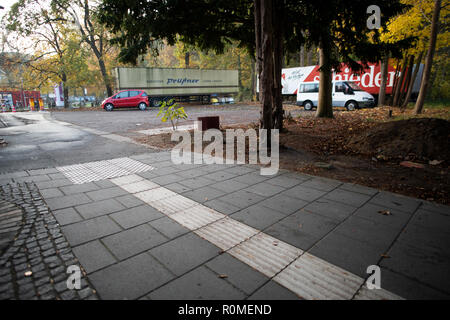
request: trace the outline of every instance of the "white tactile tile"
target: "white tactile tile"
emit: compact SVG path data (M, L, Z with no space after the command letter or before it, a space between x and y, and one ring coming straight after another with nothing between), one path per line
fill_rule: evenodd
M195 230L202 227L221 219L225 218L226 216L202 205L198 205L181 211L179 211L169 216L174 220L183 226L191 230Z

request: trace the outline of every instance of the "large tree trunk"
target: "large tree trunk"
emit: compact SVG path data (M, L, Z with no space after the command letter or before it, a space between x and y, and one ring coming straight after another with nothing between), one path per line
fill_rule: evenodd
M402 70L396 86L394 96L392 105L394 106L398 106L399 104L399 100L401 95L401 91L405 77L405 73L406 71L408 58L406 54L403 62Z
M69 86L68 88L66 81L67 83L67 76L64 72L61 74L61 78L63 85L63 92L64 108L69 108L69 102L68 98L69 94Z
M189 68L190 64L190 54L191 53L187 52L185 54L185 68Z
M404 103L404 99L406 95L409 85L411 79L412 71L414 64L415 55L411 55L409 60L406 72L405 81L404 79L404 84L401 89L398 105L402 107Z
M258 88L257 93L257 101L262 101L261 78L262 60L261 45L261 0L254 0L254 9L255 31L255 50L256 68L257 84Z
M381 78L380 89L378 99L378 106L383 106L385 105L386 95L386 88L388 73L388 63L389 59L388 55L387 55L382 58L384 59L380 61L381 73Z
M261 33L261 61L262 65L260 82L261 86L262 118L262 129L272 129L273 127L272 115L274 102L273 90L274 84L274 63L273 54L274 50L273 43L273 37L272 14L273 16L272 0L261 0L260 5Z
M238 77L238 86L239 90L238 97L238 101L242 101L242 76L241 59L239 54L237 55L237 59Z
M405 98L404 97L404 101L402 105L403 108L407 108L406 107L410 99L414 85L420 66L421 61L423 56L423 52L422 51L419 55L417 62L410 80Z
M107 93L107 97L109 97L113 95L113 92L109 76L108 75L105 64L102 57L98 57L98 61L100 69L104 83Z
M308 49L307 54L307 66L311 66L313 63L313 55L314 47L312 47Z
M284 16L284 7L282 2L272 0L273 12L272 20L273 30L273 42L274 46L273 50L274 68L274 74L273 72L274 80L274 86L273 90L274 102L273 128L283 130L283 115L282 92L282 85L281 81L282 73L283 49L283 43L282 36L283 32L282 27L283 29L282 21L284 21L283 14Z
M436 44L436 40L439 26L439 18L441 6L441 0L435 0L435 3L432 20L430 40L427 56L425 62L419 95L416 102L414 110L415 114L420 114L422 111L426 95L427 94L428 84L430 76L435 48Z
M299 54L300 67L304 67L305 65L305 46L303 46L305 45L301 46Z
M330 60L331 50L329 41L325 38L326 39L322 39L321 44L319 49L320 61L320 72L319 93L318 104L316 113L316 117L322 117L331 118L333 117L332 102L332 72L330 64Z
M250 62L251 72L251 101L255 101L256 89L256 69L255 62L254 58L251 58L251 64Z

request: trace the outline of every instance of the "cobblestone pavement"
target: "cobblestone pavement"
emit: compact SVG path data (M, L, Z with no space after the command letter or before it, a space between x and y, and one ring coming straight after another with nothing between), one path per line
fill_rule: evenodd
M0 175L0 183L34 181L51 212L60 226L62 232L100 299L379 299L450 299L450 255L447 247L450 242L450 207L356 185L281 170L276 176L261 176L258 167L249 165L174 165L168 152L157 152L128 157L155 169L133 174L114 172L106 179L77 184L57 168L24 171ZM371 265L379 266L381 271L381 291L368 291L363 281L368 278L367 267ZM89 168L93 163L85 163L82 168ZM117 160L105 159L109 163Z
M36 185L30 182L26 183L12 183L1 186L0 191L0 201L9 201L22 210L20 227L7 248L0 258L0 299L29 299L33 300L62 299L66 300L81 299L96 299L97 296L84 276L81 280L81 290L68 290L66 282L68 275L65 270L71 265L79 265L77 258L75 257L56 220L49 210L42 198Z

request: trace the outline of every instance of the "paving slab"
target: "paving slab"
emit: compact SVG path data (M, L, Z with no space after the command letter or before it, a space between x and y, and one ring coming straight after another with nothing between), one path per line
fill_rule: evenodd
M322 198L307 205L300 210L310 212L324 216L337 221L343 221L348 217L355 212L356 208L342 203Z
M74 208L70 207L70 208L63 209L54 211L53 213L59 224L64 226L65 225L81 221L83 220L83 218Z
M209 269L213 270L216 274L226 276L226 280L243 291L248 295L252 293L264 284L269 280L266 276L236 259L227 253L224 253L205 264Z
M419 208L410 222L413 225L432 229L439 232L447 233L450 237L450 213L435 212Z
M283 195L277 195L260 202L259 204L264 206L275 210L286 215L288 215L294 212L299 210L308 204L308 202L303 200Z
M109 215L116 222L125 229L126 229L163 217L164 215L152 207L145 204L140 206L117 212Z
M356 184L348 183L343 183L342 185L337 188L340 189L358 193L367 195L372 196L378 193L378 190L373 188L368 187Z
M150 249L168 240L167 238L146 224L144 224L109 236L102 239L102 241L105 245L119 260L123 260L129 257Z
M97 218L86 220L72 224L62 227L62 231L72 246L88 242L92 240L101 238L108 235L121 231L121 228L112 220L107 216L102 216Z
M428 251L433 251L439 253L440 255L450 257L450 253L448 249L448 245L450 244L450 233L442 231L423 227L419 225L409 224L402 230L398 239L400 242L411 245L420 249Z
M279 194L292 197L311 202L321 197L327 193L326 191L323 191L303 186L304 185L298 185Z
M376 247L360 241L358 241L336 233L331 233L314 245L308 252L313 255L363 278L367 278L367 267L371 265L377 265L382 255L387 253L382 248Z
M177 181L181 184L190 187L194 189L203 187L211 184L215 182L214 181L206 178L204 177L196 177L198 178L184 179Z
M124 206L114 199L109 199L105 200L99 201L89 203L77 206L75 208L80 214L84 219L88 219L115 212L125 209Z
M300 298L291 291L287 289L275 282L271 280L252 294L247 300L299 300Z
M307 181L302 183L301 186L305 188L310 188L314 189L328 192L336 188L342 184L343 183L336 180L335 180L313 177L313 178Z
M166 188L172 191L180 194L185 192L190 191L193 189L191 188L183 185L176 182L172 183L167 185L165 185L165 189Z
M257 229L262 230L286 217L285 215L274 210L260 205L254 205L230 215L231 218L241 222Z
M116 300L128 300L137 299L147 294L151 291L169 281L175 277L155 259L146 253L143 253L116 264L115 264L94 273L88 277L96 289L101 299Z
M223 214L228 215L236 212L240 210L240 208L232 205L226 202L221 201L217 199L213 199L203 203L203 205L215 210Z
M279 186L268 184L270 183L262 182L264 183L260 183L252 185L246 189L243 190L245 190L259 195L265 197L270 197L275 195L287 189Z
M94 201L98 201L107 199L111 199L120 196L129 194L126 191L119 187L110 187L112 188L100 189L102 190L93 191L85 193L86 195Z
M57 197L64 196L64 195L59 189L55 188L47 188L49 189L44 189L40 191L41 195L45 198L47 199Z
M182 195L190 199L200 203L203 203L216 198L223 196L228 193L223 191L219 190L216 189L211 186L207 186L183 193Z
M116 263L117 261L111 253L99 240L95 240L73 248L74 253L88 274L96 271L112 264Z
M217 274L202 266L174 280L149 294L148 298L152 300L231 300L244 299L246 295L241 291L234 287L224 279L219 278Z
M153 221L149 223L149 225L162 234L168 238L171 239L178 237L189 232L190 232L190 230L182 226L168 217L164 217Z
M228 193L234 192L248 187L248 185L232 180L226 180L228 181L223 181L211 184L210 186L214 188L225 192Z
M59 179L55 180L38 182L36 184L42 192L43 189L51 188L55 188L63 186L73 185L73 184L70 180L66 179Z
M236 207L243 209L262 201L266 198L264 197L256 194L245 190L241 190L226 195L222 197L219 197L218 200L231 204Z
M408 197L384 191L381 191L373 197L369 202L372 203L382 205L387 207L393 209L399 210L410 214L414 212L422 202L421 200Z
M101 188L92 182L88 183L81 184L66 186L62 186L58 189L60 190L66 195L70 195L78 193L82 193L97 190Z
M335 189L325 195L323 198L343 203L350 206L359 207L361 206L368 201L371 197L371 196L340 189Z
M71 207L77 205L88 203L93 201L84 194L74 194L76 195L72 195L47 199L46 202L49 207L52 211L54 210Z
M354 215L363 218L367 219L393 227L401 228L405 226L407 222L411 219L411 214L406 213L402 211L395 209L391 209L388 207L383 205L373 204L369 202L355 211Z
M221 250L207 241L204 240L192 233L188 233L171 241L154 248L148 252L176 275L180 275L204 263L208 260L218 255Z
M151 181L160 185L163 186L177 182L177 183L181 183L182 180L184 180L184 178L176 174L167 174L169 175L165 175L158 177L149 179L151 180ZM188 187L190 186L188 185L187 185Z
M116 197L115 199L123 205L128 208L131 208L139 206L145 204L145 203L133 195L123 195L125 196Z

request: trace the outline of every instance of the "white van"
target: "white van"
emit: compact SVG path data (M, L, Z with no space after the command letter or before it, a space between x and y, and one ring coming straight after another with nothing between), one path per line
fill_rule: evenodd
M349 111L365 107L375 107L375 102L374 97L360 88L356 83L348 81L333 81L332 98L333 107L344 107ZM297 106L303 106L305 110L311 110L318 105L319 86L319 82L301 82L297 92Z

